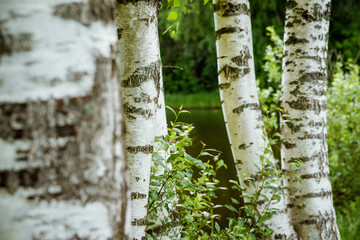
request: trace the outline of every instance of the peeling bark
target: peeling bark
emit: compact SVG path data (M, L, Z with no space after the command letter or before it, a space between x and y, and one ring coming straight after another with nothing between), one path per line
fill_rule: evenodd
M292 176L287 183L288 186L294 187L297 191L293 193L294 198L288 199L288 209L296 231L302 239L340 239L333 204L327 154L326 129L326 93L327 75L326 71L327 65L327 40L329 26L330 6L330 0L320 1L291 0L286 3L286 17L284 41L284 49L281 104L289 122L282 124L281 131L284 138L282 146L282 165L286 171L293 171L290 164L298 159L302 161L303 165L297 173L304 180L302 181Z
M113 11L114 1L85 1L73 8L62 7L62 14L52 14L65 4L62 0L50 2L43 0L37 0L30 2L5 0L0 2L2 28L6 30L6 37L1 30L0 52L5 54L1 55L0 76L0 197L0 237L6 239L128 239L130 230L130 219L127 214L128 194L124 141L124 129L117 69L115 62L116 29L113 20L106 14ZM87 11L87 17L97 20L85 25L76 20L78 11Z

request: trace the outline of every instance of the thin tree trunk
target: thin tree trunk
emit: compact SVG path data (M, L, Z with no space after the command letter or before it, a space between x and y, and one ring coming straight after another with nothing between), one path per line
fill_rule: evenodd
M161 65L159 48L158 29L157 19L160 6L160 1L126 0L119 0L117 6L117 17L119 56L120 60L119 63L121 74L121 84L123 96L124 110L126 115L127 129L127 154L129 161L129 167L131 195L131 215L132 235L133 239L143 239L145 236L145 231L147 220L147 209L149 186L151 159L154 146L154 139L157 133L156 124L156 118L158 105L164 103L159 103L159 99L161 90Z
M76 3L60 0L50 2L46 0L26 1L1 0L0 5L1 16L0 47L0 196L0 239L14 240L22 239L128 239L130 223L127 216L127 188L125 154L123 143L124 131L115 55L116 33L113 14L115 3L109 0L92 0Z
M329 174L329 165L327 153L326 106L327 60L327 48L330 12L330 0L321 1L309 0L288 0L286 7L286 19L285 26L281 105L286 115L283 119L290 120L282 125L281 131L284 138L282 146L282 164L285 170L292 171L291 164L298 158L304 163L297 173L304 180L302 181L292 176L287 184L297 190L289 201L288 206L295 229L302 239L340 239L333 203L331 185Z
M245 176L257 179L258 170L254 164L260 165L260 156L264 154L264 150L266 142L263 138L262 128L263 124L260 105L258 100L255 77L250 11L249 0L214 0L213 4L216 35L216 42L218 65L218 74L221 102L226 126L238 176L241 184L245 189L245 193L254 193L255 189L242 182ZM286 213L282 212L268 222L273 230L280 235L288 239L297 238ZM274 207L284 210L285 206L284 202L281 202Z

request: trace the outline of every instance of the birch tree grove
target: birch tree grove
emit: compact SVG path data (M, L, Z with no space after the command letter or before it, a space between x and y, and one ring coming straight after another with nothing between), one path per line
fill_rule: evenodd
M282 125L281 131L284 138L281 154L282 158L282 164L285 170L292 171L290 164L298 158L304 163L298 173L303 181L292 177L287 184L297 190L292 194L294 198L289 199L288 208L297 233L303 239L340 239L335 213L333 206L331 184L329 176L329 164L327 155L326 106L327 63L327 48L330 12L330 0L321 1L311 0L288 0L286 7L286 19L285 26L281 105L287 117L283 118L288 121Z
M160 1L128 0L119 0L117 6L117 17L119 60L119 65L121 73L121 84L123 96L123 105L126 117L127 127L127 154L129 162L129 177L131 192L131 229L133 239L141 239L145 238L145 231L147 220L147 207L150 175L151 159L154 146L154 139L156 135L162 135L166 129L166 121L164 127L156 127L155 120L163 124L165 120L163 101L161 78L161 66L159 46L157 17L160 9ZM162 109L163 115L159 110L157 114L157 109Z
M258 170L254 164L260 165L260 157L264 152L266 142L263 138L262 128L263 124L260 105L258 100L255 77L252 36L250 13L250 6L248 0L214 0L213 4L215 23L217 56L218 60L218 74L220 93L222 104L223 113L237 172L240 182L245 189L245 193L254 193L255 189L241 181L245 176L257 179ZM296 235L288 217L285 211L285 204L283 201L273 206L283 211L275 216L267 222L277 234L288 239L296 239Z
M125 151L123 143L124 131L117 67L115 61L117 39L114 18L115 2L108 0L87 0L71 2L63 0L49 1L45 0L23 1L1 0L0 5L0 62L0 238L9 240L28 239L128 239L130 223L127 216L127 189Z

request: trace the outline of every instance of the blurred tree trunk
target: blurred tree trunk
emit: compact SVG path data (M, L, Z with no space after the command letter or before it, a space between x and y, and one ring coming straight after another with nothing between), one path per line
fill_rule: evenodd
M79 2L38 0L34 1L23 1L1 0L0 5L1 30L0 35L0 213L0 239L14 240L20 239L128 239L130 232L130 220L127 213L127 189L125 151L123 143L124 128L117 69L115 62L116 30L114 20L115 3L110 0L92 0Z
M282 146L282 164L284 169L288 171L294 171L291 167L291 163L295 162L298 158L304 163L297 173L303 181L293 177L286 184L295 188L294 197L289 199L288 208L297 233L303 239L340 239L333 203L327 152L326 107L327 59L327 49L330 13L330 0L321 1L309 0L288 0L286 7L286 20L285 25L281 104L285 115L282 119L288 121L282 125L281 131L284 138Z
M133 239L143 239L145 236L145 231L147 220L147 209L151 162L151 158L154 147L154 137L165 135L167 131L162 82L161 65L158 32L158 16L160 8L160 0L149 1L135 0L131 1L123 0L119 0L117 3L118 48L120 57L119 62L121 74L121 85L123 96L123 104L126 117L127 127L127 154L129 161L129 176L131 192L131 229Z
M267 141L263 139L263 122L257 92L255 76L250 9L249 0L214 0L213 4L216 36L216 44L218 64L218 74L221 102L226 126L237 171L241 185L246 188L245 193L254 193L255 189L242 182L245 176L257 179L258 170L255 165L261 166L260 161L260 156L264 154L264 149ZM281 212L268 221L272 228L276 233L289 239L295 239L296 236L286 213ZM272 206L282 210L286 210L284 202Z

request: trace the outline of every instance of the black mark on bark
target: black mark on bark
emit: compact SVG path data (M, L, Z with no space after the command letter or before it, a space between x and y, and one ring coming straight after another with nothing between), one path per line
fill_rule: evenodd
M222 83L224 84L219 84L219 88L222 90L228 89L231 85L230 83Z
M307 162L313 162L318 164L319 166L319 170L322 171L324 170L324 163L328 162L327 161L327 157L326 153L325 153L321 151L317 151L319 152L315 152L313 155L309 156L302 156L295 158L291 158L288 162L290 163L295 162L298 160L299 160L304 163Z
M216 31L216 39L220 39L223 34L226 34L239 33L245 30L238 27L225 27L223 28L222 28Z
M10 55L14 53L21 52L31 51L33 47L33 37L31 33L24 33L16 34L16 35L8 33L4 30L0 30L0 56L5 54Z
M119 4L132 4L136 5L140 2L144 2L149 4L149 6L153 6L157 7L158 11L160 10L161 4L161 0L117 0L116 2Z
M323 189L322 188L321 192L314 193L310 193L294 197L297 199L304 198L327 198L332 196L332 192L330 191L326 191Z
M303 125L304 124L299 123L301 124L296 124L293 122L286 122L286 126L291 129L292 133L295 133L299 131Z
M322 139L324 138L324 134L320 133L321 134L315 134L306 132L305 131L304 136L300 137L297 138L301 140L310 139Z
M249 15L250 15L250 10L248 5L244 3L240 4L233 4L229 2L224 2L220 1L219 3L215 4L213 4L213 8L214 12L221 12L218 14L224 17L233 16L237 16L242 14Z
M310 10L302 9L301 17L306 21L308 22L319 21L324 20L322 19L329 20L330 18L330 5L328 4L326 5L326 9L324 10L322 9L320 4L314 4Z
M244 48L244 50L241 50L239 55L235 57L234 57L230 60L232 61L239 66L244 66L249 67L248 60L252 58L251 57L249 49L246 45Z
M147 195L139 192L132 192L131 195L131 200L138 199L144 199L148 196Z
M128 146L127 149L128 152L131 153L135 154L139 152L142 152L146 154L150 154L153 153L153 146L151 145L146 145L144 146Z
M76 131L74 126L72 125L66 125L64 126L57 126L56 129L57 136L61 137L65 137L74 136L76 135Z
M288 0L286 3L286 8L291 9L295 7L296 5L297 7L297 2L293 0Z
M298 82L302 84L305 83L314 83L312 84L326 83L327 79L327 75L325 73L321 72L307 72L309 73L304 73L298 80ZM296 82L292 82L291 84L296 84Z
M125 29L119 28L117 29L118 39L119 41L122 37L123 31Z
M233 109L233 113L241 114L245 109L256 110L256 111L260 111L261 109L260 105L257 103L247 103L245 104L244 104L238 107Z
M321 101L314 99L304 97L300 97L295 101L287 102L291 108L299 110L309 110L314 111L318 114L322 111L326 110L326 101Z
M78 22L86 26L88 26L93 22L100 20L106 23L114 21L115 17L115 5L114 1L108 0L90 0L88 4L84 3L80 3L74 2L55 5L53 11L53 15L65 19L70 19Z
M296 38L295 36L291 36L286 40L285 44L288 45L302 44L309 43L309 41L307 39L303 38Z
M289 142L283 141L282 143L285 147L287 149L291 149L297 146L296 145L296 144L291 143Z
M26 127L27 115L26 116L27 108L27 104L19 103L4 103L0 105L0 137L6 140L20 139L24 138L26 139L30 138L28 131L26 131Z
M131 221L131 225L136 226L146 226L147 222L147 218L146 217L142 219L135 219Z
M237 79L246 75L250 73L250 68L241 68L229 66L227 63L218 73L219 75L223 73L224 74L226 78L230 78L232 80L237 80Z
M137 108L133 106L128 103L124 103L126 104L123 104L123 108L126 115L129 119L137 119L131 114L134 114L142 116L148 119L149 118L153 116L153 114L151 110L149 109Z
M253 146L253 142L250 142L249 145L247 145L244 143L240 145L239 146L240 151L241 150L246 150L244 149L249 148L252 144Z
M0 188L5 188L8 192L12 194L20 187L29 188L27 187L35 188L37 184L38 183L40 170L37 168L33 169L11 170L4 170L0 172Z
M160 88L160 78L161 64L160 60L158 61L153 62L147 66L136 69L132 75L126 79L122 81L122 86L125 87L132 88L141 86L144 82L152 80L154 81L154 82L159 96Z
M307 174L301 175L300 178L305 179L317 179L319 181L323 178L328 178L328 179L330 178L330 174L329 173L317 172L319 173Z

